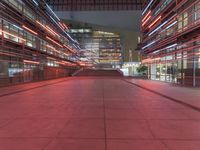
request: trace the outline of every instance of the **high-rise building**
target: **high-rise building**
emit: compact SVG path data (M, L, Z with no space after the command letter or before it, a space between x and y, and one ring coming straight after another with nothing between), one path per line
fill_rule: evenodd
M186 85L200 86L200 0L165 0L161 1L153 0L146 0L142 14L143 16L141 23L141 27L143 34L143 39L140 47L142 55L142 63L148 66L148 77L153 80L157 80L171 82Z
M0 73L0 85L17 84L15 83L35 81L65 76L69 74L78 67L78 59L77 54L79 47L78 43L69 35L67 25L64 24L44 1L38 1L32 0L28 1L14 0L1 0L0 5Z

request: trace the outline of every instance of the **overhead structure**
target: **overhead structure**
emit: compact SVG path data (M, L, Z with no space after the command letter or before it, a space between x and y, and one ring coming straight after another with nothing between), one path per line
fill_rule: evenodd
M46 0L47 3L52 6L53 10L58 11L78 11L103 10L141 10L142 8L142 0Z

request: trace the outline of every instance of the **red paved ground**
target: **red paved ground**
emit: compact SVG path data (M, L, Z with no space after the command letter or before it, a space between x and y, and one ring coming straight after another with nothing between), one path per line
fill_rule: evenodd
M62 79L9 87L0 89L0 124L0 150L199 150L200 144L200 112L184 106L126 82L120 78L92 77L85 78L75 77L77 78ZM162 88L152 82L151 89L154 85L157 89L171 88L171 86L161 86ZM184 101L191 101L187 96ZM174 87L182 91L181 87ZM184 89L186 95L188 90ZM12 95L5 95L9 93Z

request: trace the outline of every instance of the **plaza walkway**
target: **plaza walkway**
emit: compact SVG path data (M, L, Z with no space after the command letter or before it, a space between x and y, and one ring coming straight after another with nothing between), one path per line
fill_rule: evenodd
M2 88L0 88L0 150L199 150L200 144L200 112L198 108L200 108L199 89L194 89L175 86L159 82L129 79L125 79L121 77L73 77L14 86Z

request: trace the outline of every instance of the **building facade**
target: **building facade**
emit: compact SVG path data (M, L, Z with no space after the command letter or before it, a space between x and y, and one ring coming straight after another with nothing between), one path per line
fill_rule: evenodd
M142 13L143 17L141 21L141 27L143 34L143 39L140 45L140 48L142 56L142 63L148 66L148 78L153 80L157 80L175 83L185 85L200 86L200 0L164 0L160 1L156 0L147 0L144 5L144 8Z
M123 60L122 46L121 42L121 38L119 34L111 32L107 32L100 30L90 28L86 28L84 29L70 29L70 31L69 31L73 37L74 38L80 43L80 48L81 46L83 56L87 58L88 59L93 60L94 64L97 64L101 66L108 67L112 67L114 68L121 65Z
M34 81L54 78L66 76L71 73L79 67L78 60L79 62L78 53L78 45L77 41L73 40L68 33L68 28L56 15L47 4L43 1L31 0L27 1L15 0L1 0L0 5L0 73L0 86Z

